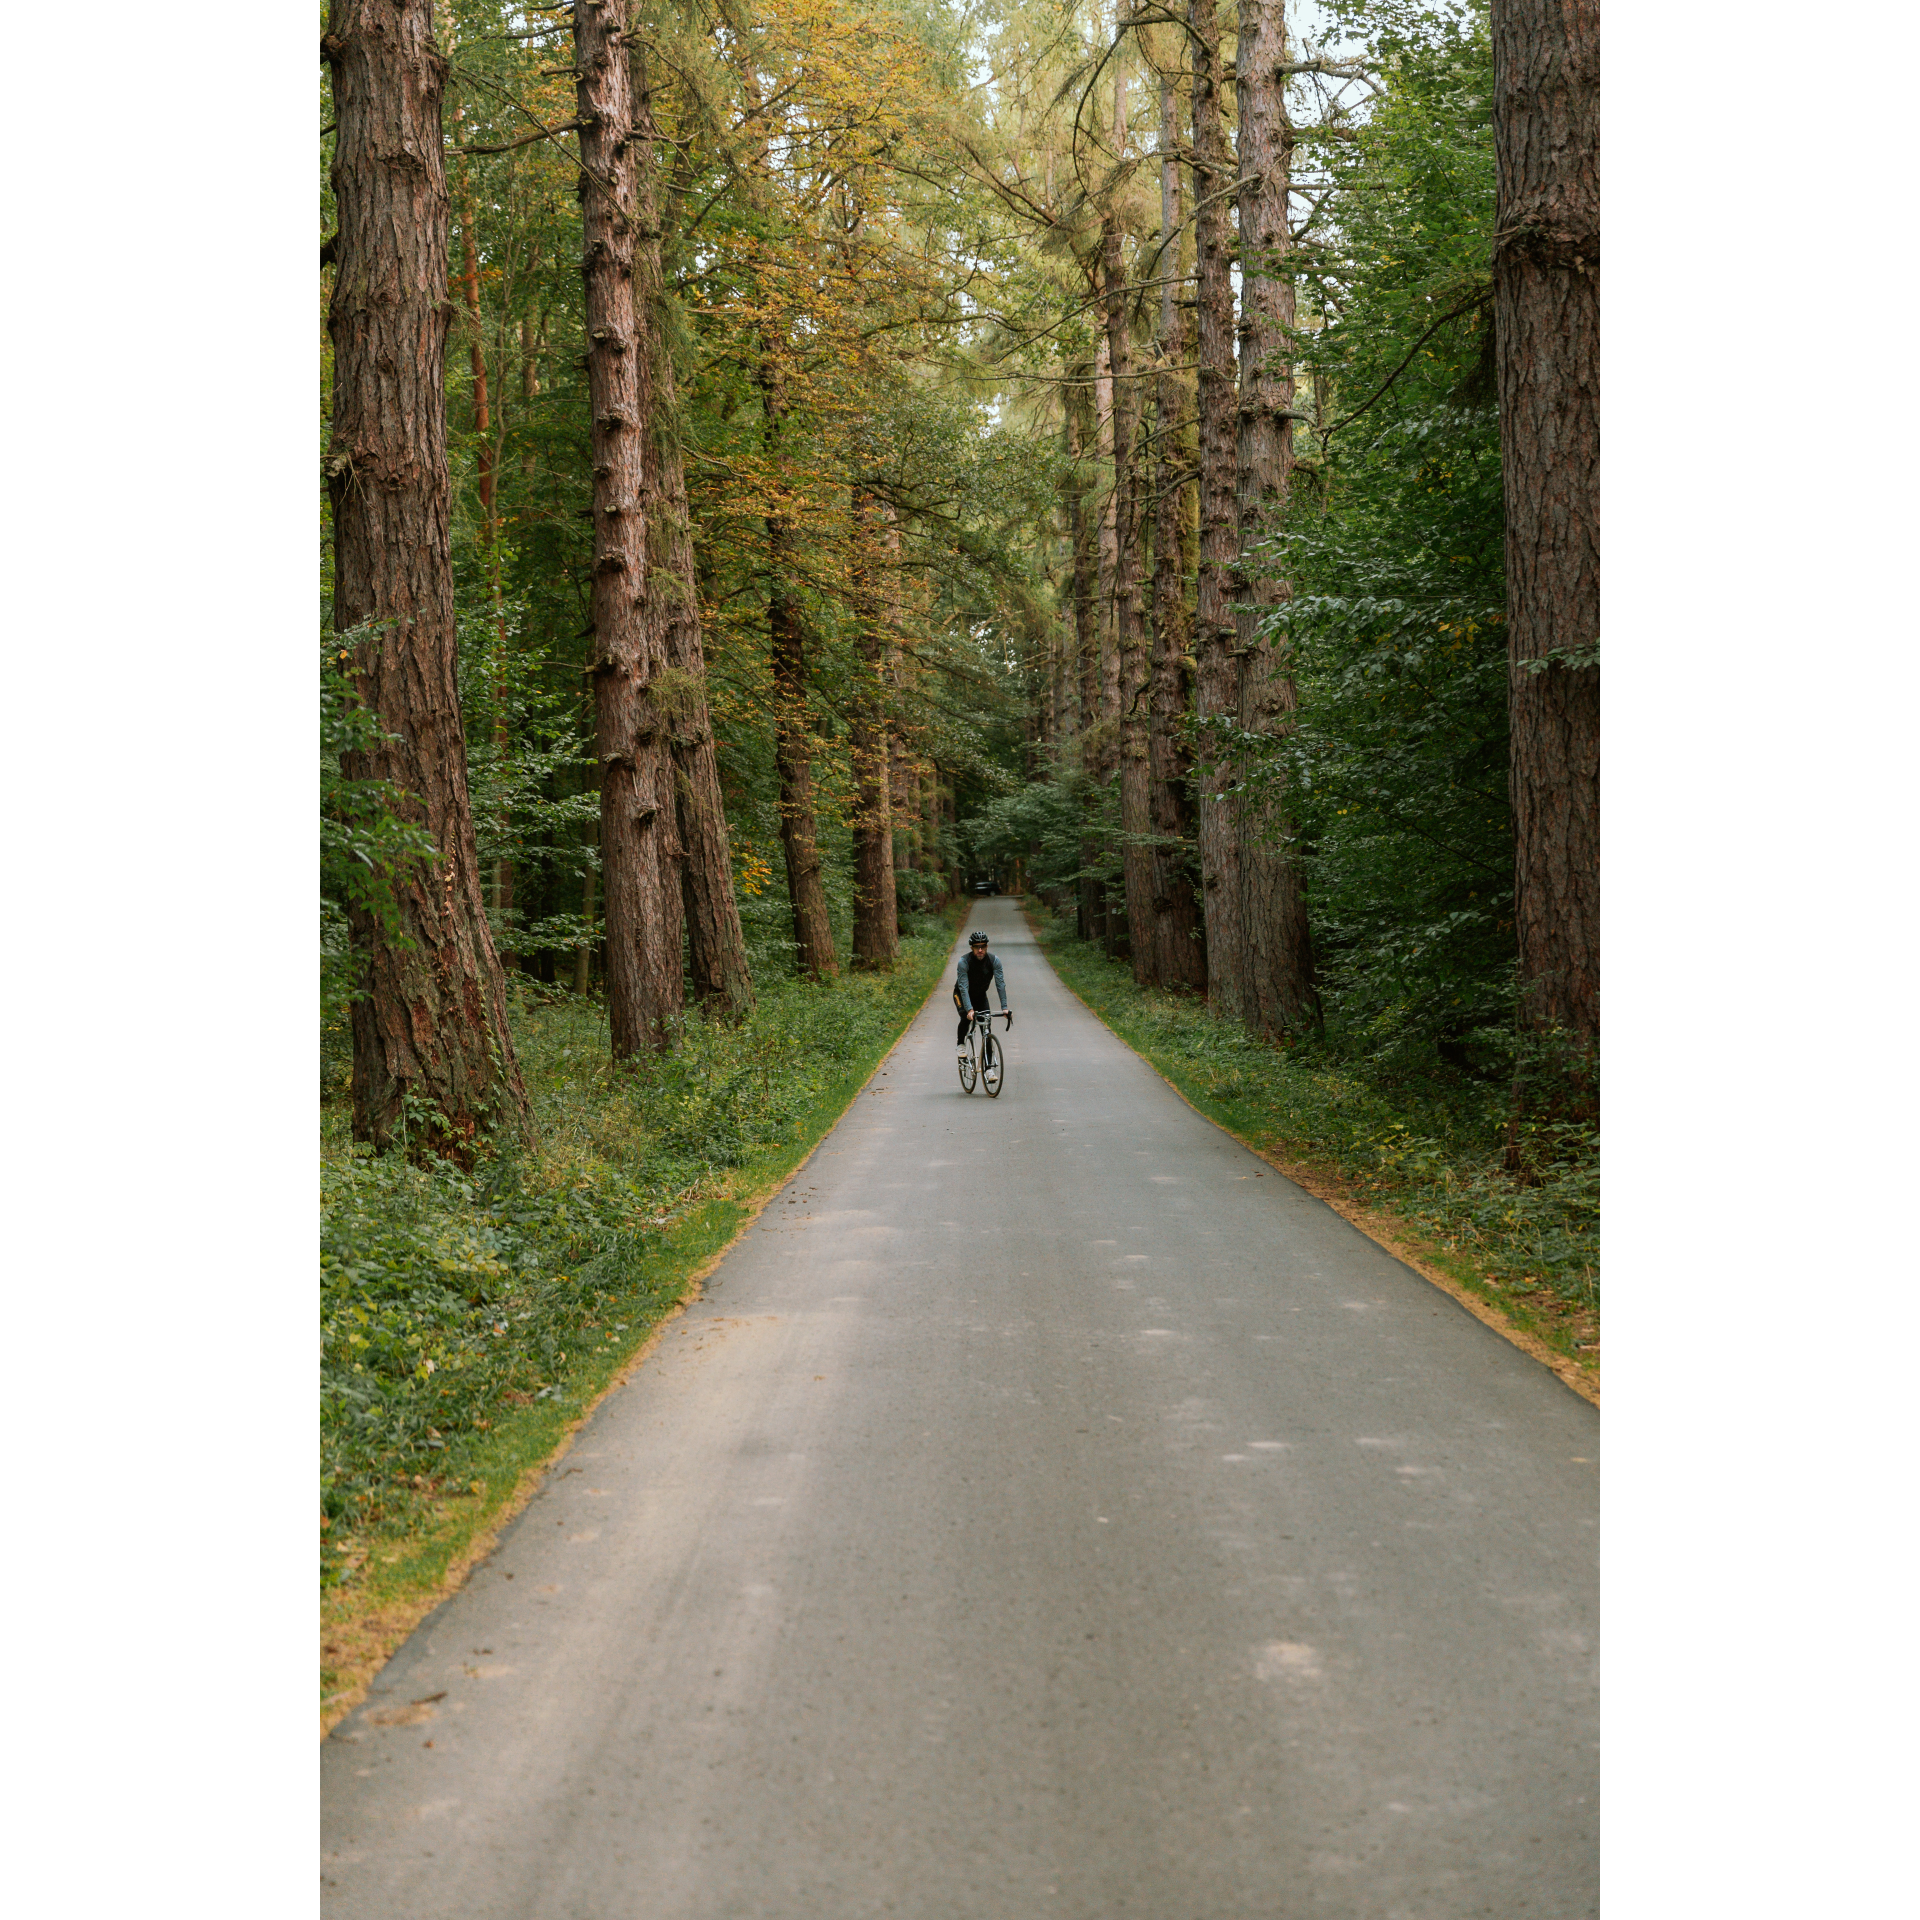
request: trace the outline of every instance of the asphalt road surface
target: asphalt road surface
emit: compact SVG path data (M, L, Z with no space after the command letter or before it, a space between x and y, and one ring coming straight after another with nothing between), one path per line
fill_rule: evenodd
M943 985L842 1121L586 1431L486 1564L417 1631L323 1746L323 1911L386 1920L857 1920L1117 1920L1572 1920L1596 1912L1596 1412L1540 1367L1193 1112L1057 983L1008 900L976 907L1004 960L1016 1017L1003 1096L961 1093Z

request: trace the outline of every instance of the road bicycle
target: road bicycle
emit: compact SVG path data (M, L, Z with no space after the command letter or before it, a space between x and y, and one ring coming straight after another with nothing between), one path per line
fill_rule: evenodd
M976 1011L974 1019L969 1023L966 1054L958 1061L959 1076L964 1091L971 1096L977 1083L991 1097L998 1097L1005 1082L1005 1044L992 1033L992 1023L996 1018L1011 1023L1011 1011L1003 1011L997 1014Z

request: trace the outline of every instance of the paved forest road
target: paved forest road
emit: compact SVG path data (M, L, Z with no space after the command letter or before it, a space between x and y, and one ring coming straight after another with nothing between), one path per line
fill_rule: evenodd
M977 909L1005 960L1016 1017L1003 1097L961 1094L944 986L846 1117L625 1388L612 1396L488 1563L418 1631L323 1747L325 1913L381 1920L1118 1920L1577 1920L1596 1911L1596 1412L1555 1379L1195 1114L1056 982L1007 900Z

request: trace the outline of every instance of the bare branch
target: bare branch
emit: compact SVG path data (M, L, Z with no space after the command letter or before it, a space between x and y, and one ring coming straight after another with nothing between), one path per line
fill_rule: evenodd
M1275 69L1279 74L1288 77L1307 74L1320 75L1360 81L1377 97L1386 98L1385 91L1371 76L1371 71L1358 61L1331 61L1321 58L1287 63Z
M545 138L553 138L561 134L580 131L580 122L571 121L552 129L541 127L521 138L504 143L484 145L465 145L449 142L455 151L463 155L487 155L512 151Z
M1489 303L1492 297L1491 284L1479 289L1468 299L1436 320L1415 342L1405 357L1376 391L1358 407L1328 428L1320 436L1323 447L1332 434L1359 417L1386 394L1423 347L1442 327Z

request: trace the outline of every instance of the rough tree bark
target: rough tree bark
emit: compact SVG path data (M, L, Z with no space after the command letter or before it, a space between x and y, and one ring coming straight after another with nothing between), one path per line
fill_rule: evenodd
M1154 872L1151 844L1146 648L1138 595L1143 519L1136 462L1139 401L1133 380L1127 287L1117 214L1103 224L1102 251L1106 334L1112 389L1115 541L1113 603L1117 735L1115 743L1120 791L1123 890L1130 956L1136 980L1145 985L1154 981Z
M1111 346L1103 330L1097 345L1094 389L1096 454L1109 479L1098 520L1098 566L1096 594L1098 727L1094 742L1094 769L1103 785L1112 777L1118 761L1118 735L1121 707L1119 655L1116 624L1118 579L1120 570L1118 500L1119 489L1114 464L1114 418ZM1104 284L1095 286L1104 306Z
M1161 215L1160 300L1155 383L1153 642L1150 670L1149 819L1152 835L1153 978L1160 984L1206 990L1206 961L1192 853L1191 764L1182 733L1190 692L1189 629L1183 558L1192 493L1188 387L1179 369L1191 347L1185 308L1176 302L1174 280L1180 266L1180 173L1176 155L1175 96L1171 76L1163 76L1160 88Z
M665 1049L684 1003L678 853L672 758L658 698L665 638L647 613L649 542L645 450L654 408L634 293L638 197L626 0L584 0L574 11L578 116L581 123L583 256L593 472L594 569L592 579L596 754L600 766L607 996L615 1059Z
M1599 422L1599 32L1597 0L1495 0L1492 11L1497 211L1493 272L1508 596L1511 787L1516 843L1516 920L1525 1025L1566 1035L1587 1074L1599 1034Z
M1117 496L1112 479L1113 431L1111 353L1103 330L1098 340L1094 370L1094 453L1108 482L1097 516L1097 566L1094 604L1096 641L1095 667L1096 721L1083 753L1083 767L1100 788L1110 787L1118 767L1121 698L1119 656L1116 643L1114 586L1118 565ZM1091 884L1091 915L1093 934L1110 958L1119 955L1121 917L1116 914L1107 882L1103 880ZM1101 300L1101 283L1096 276L1093 290L1097 301Z
M890 525L882 533L883 511L871 497L857 495L852 506L856 538L867 543L855 579L856 610L860 623L861 684L852 704L850 749L856 787L853 827L855 860L852 964L858 969L881 970L892 967L899 954L889 763L890 728L889 699L897 622L889 622L887 600L874 578L875 571L897 572L896 535Z
M575 992L583 995L589 991L591 983L593 945L582 945L576 950L572 985ZM598 867L589 865L585 871L582 888L582 918L591 930L595 920L598 876Z
M896 660L894 672L895 703L889 731L888 760L890 786L890 808L898 843L898 869L912 873L921 867L920 853L922 834L920 795L921 772L901 714L911 685L911 665L903 660Z
M849 749L855 789L851 824L854 859L852 965L859 970L888 970L899 954L898 911L894 867L891 766L892 690L899 627L898 532L891 513L875 496L856 488L849 500L853 551L851 596L858 627L859 672L849 714ZM861 247L865 227L864 168L858 160L840 169L837 193L838 250L852 301L863 298Z
M1235 489L1235 371L1227 200L1233 176L1221 116L1219 35L1214 0L1188 0L1188 26L1193 65L1193 151L1199 508L1200 524L1194 624L1195 714L1203 725L1197 816L1210 1004L1226 1017L1245 1018L1250 1005L1238 810L1230 791L1234 772L1224 742L1205 722L1238 723L1239 679L1231 580L1238 553Z
M1093 443L1092 366L1083 364L1070 368L1064 394L1064 432L1068 469L1067 485L1071 554L1074 639L1075 731L1084 743L1097 723L1097 678L1098 658L1096 530L1094 516L1088 511L1086 465Z
M643 457L650 565L646 593L649 622L659 630L653 651L666 662L658 703L668 729L676 814L680 896L687 938L688 977L696 1002L726 1018L743 1018L755 1004L732 872L731 854L707 696L701 615L673 366L667 346L666 291L653 171L657 140L644 49L637 41L631 48L638 226L634 247L634 287L641 348L647 359L651 410Z
M1237 642L1240 658L1239 723L1244 734L1271 737L1285 731L1298 704L1292 676L1265 626L1289 592L1260 548L1280 530L1287 504L1293 462L1291 332L1296 311L1292 281L1282 275L1289 242L1287 208L1293 135L1285 113L1283 67L1287 58L1282 0L1240 0L1236 76L1239 117L1238 184L1241 297L1237 471L1239 553L1235 579ZM1318 1009L1304 889L1279 788L1269 788L1266 799L1239 808L1245 971L1241 1016L1257 1033L1298 1034L1317 1023Z
M825 895L812 786L812 740L808 714L806 640L802 614L791 586L800 569L798 541L791 517L777 504L767 516L769 584L768 614L781 837L793 922L797 971L819 981L837 976L838 964ZM780 471L782 427L788 413L781 341L762 329L757 373L762 399L769 470Z
M649 530L660 542L651 583L654 607L661 621L669 692L663 699L673 763L682 907L686 929L689 984L697 1003L727 1019L743 1018L756 1005L735 890L715 742L707 701L701 618L683 463L675 428L662 420L649 451L649 472L658 474ZM671 374L662 344L659 363L663 374Z
M1076 734L1076 651L1069 607L1058 620L1050 651L1050 738L1055 748L1054 759L1056 769L1065 770L1064 751ZM1063 580L1055 581L1056 593L1062 584L1070 601L1072 591L1070 552Z
M937 764L930 757L919 761L919 842L922 850L921 869L934 877L938 891L932 898L935 905L942 904L949 895L939 846L940 808L940 784Z
M444 361L449 317L449 212L440 112L447 63L433 43L429 0L335 0L321 50L332 71L337 128L332 178L340 217L328 324L335 352L333 418L326 467L335 539L334 617L339 630L380 623L354 660L356 688L390 738L375 752L348 756L348 777L388 779L405 795L400 811L430 833L440 859L424 872L395 879L403 938L395 941L372 914L350 914L351 935L365 971L352 1009L354 1134L382 1151L399 1143L469 1159L477 1136L496 1125L527 1129L527 1104L506 1015L504 975L484 916L456 681L456 629L450 552Z
M468 329L469 366L473 393L473 428L476 444L476 481L481 510L481 540L494 616L495 644L504 663L507 642L498 543L497 496L497 446L494 436L480 297L473 194L470 179L463 177L461 199L462 286ZM515 877L513 861L502 855L492 863L490 908L499 920L512 910ZM503 766L511 754L511 732L507 717L508 690L503 681L495 680L494 746ZM496 827L501 840L508 838L509 822L499 815ZM515 965L511 954L502 954L503 966Z
M1072 588L1076 659L1079 756L1081 771L1089 780L1097 778L1098 672L1099 661L1096 526L1087 504L1086 462L1094 439L1093 366L1083 363L1071 368L1063 391L1068 472L1068 503L1072 545ZM1103 888L1085 876L1076 885L1076 932L1083 941L1093 939L1104 918ZM1082 868L1090 864L1094 851L1089 841L1081 843Z

